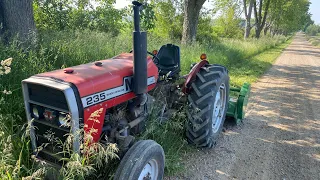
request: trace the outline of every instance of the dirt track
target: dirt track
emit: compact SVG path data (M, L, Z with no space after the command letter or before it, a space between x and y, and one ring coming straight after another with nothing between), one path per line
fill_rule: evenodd
M298 34L291 45L286 49L273 66L257 83L253 84L252 92L247 116L242 125L238 126L226 125L227 130L224 132L215 148L211 150L203 150L191 155L190 159L186 161L186 174L178 179L255 179L304 180L320 180L320 48L312 47L302 34Z

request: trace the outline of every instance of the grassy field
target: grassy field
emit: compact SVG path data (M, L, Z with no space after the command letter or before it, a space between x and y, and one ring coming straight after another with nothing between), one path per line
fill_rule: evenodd
M0 61L12 57L13 59L11 73L0 76L0 91L8 90L13 94L0 93L0 179L19 179L26 176L43 174L44 169L39 169L30 159L30 142L25 133L25 115L21 90L21 80L22 80L34 74L112 57L122 52L128 52L131 48L131 33L122 33L122 35L116 37L112 37L108 34L88 31L80 31L76 32L49 32L41 33L38 40L34 40L34 44L26 50L19 49L19 42L13 42L8 45L0 44ZM207 55L210 63L221 64L226 66L229 70L232 86L240 86L245 82L253 82L263 74L272 64L276 58L289 43L288 38L281 36L271 38L251 39L246 41L230 39L223 39L218 42L211 44L195 44L188 46L181 46L181 57L182 73L186 74L193 62L199 61L199 57L204 51ZM152 117L146 132L140 137L154 139L164 147L166 154L166 174L174 174L184 169L181 163L182 155L194 149L187 145L184 136L184 126L185 116L183 112L175 114L175 121L169 121L168 123L160 125ZM165 39L149 35L148 47L149 51L157 49L162 45L168 43L180 44L177 41ZM89 174L95 171L88 171ZM83 171L88 170L84 168Z

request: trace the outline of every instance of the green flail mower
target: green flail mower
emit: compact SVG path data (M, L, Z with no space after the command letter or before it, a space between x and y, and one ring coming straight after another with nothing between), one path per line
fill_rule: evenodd
M244 119L246 112L246 108L248 103L251 87L252 86L248 83L244 83L242 87L240 88L235 88L231 87L230 90L230 96L227 113L227 117L231 118L235 120L236 124L238 124Z

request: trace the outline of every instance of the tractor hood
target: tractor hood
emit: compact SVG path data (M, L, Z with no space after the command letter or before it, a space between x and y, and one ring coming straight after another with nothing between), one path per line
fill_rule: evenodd
M133 73L133 53L123 53L119 55L110 59L97 61L92 63L85 64L59 70L57 70L36 75L36 76L47 77L57 79L74 84L77 87L81 97L84 97L95 93L122 86L124 85L124 79L127 78L132 79ZM153 62L151 57L147 57L148 85L155 84L158 77L158 68ZM150 87L147 88L150 90Z

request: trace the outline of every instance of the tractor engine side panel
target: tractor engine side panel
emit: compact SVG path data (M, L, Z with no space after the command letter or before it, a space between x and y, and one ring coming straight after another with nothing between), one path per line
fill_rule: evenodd
M84 128L85 132L90 134L92 137L94 142L100 141L99 140L100 136L102 132L102 129L106 112L106 110L117 105L127 101L131 99L135 98L135 94L131 91L133 90L131 88L128 92L124 90L120 92L123 94L116 97L102 102L85 108L84 111L84 124L85 124ZM152 90L156 85L156 78L153 82L154 76L148 78L148 91ZM87 97L101 97L102 94L107 94L105 90L104 92L100 92ZM85 96L81 101L85 102L86 98Z

